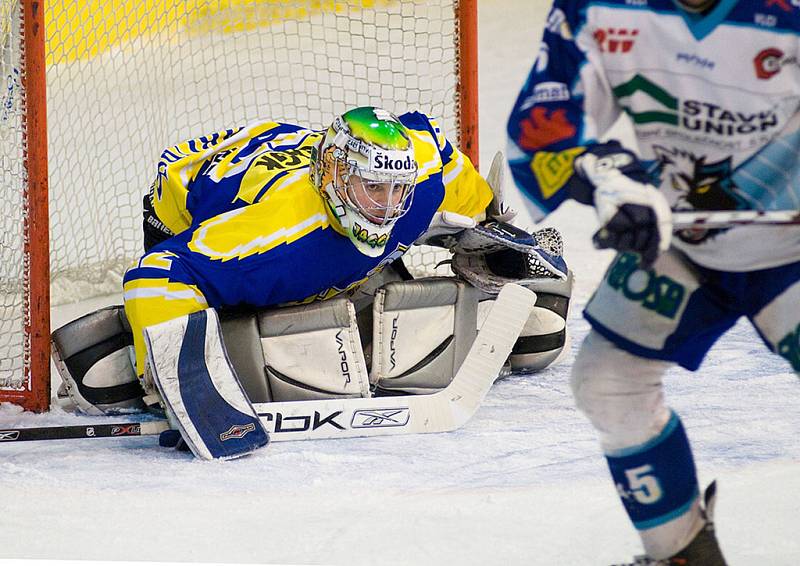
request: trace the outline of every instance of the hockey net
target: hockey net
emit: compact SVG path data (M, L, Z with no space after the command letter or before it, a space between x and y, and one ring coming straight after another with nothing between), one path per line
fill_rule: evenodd
M47 294L48 287L53 305L120 291L123 271L141 252L141 200L155 173L154 165L162 149L178 141L259 119L269 118L321 128L328 125L334 115L354 106L377 105L401 112L414 109L439 117L446 133L473 159L477 153L477 101L471 98L477 73L474 47L476 0L203 0L176 0L164 3L132 0L53 0L46 3L43 25L28 0L0 0L0 30L3 86L1 115L0 164L3 233L0 245L0 401L11 401L39 411L49 406L49 364L42 368L42 348L49 333ZM30 43L35 29L44 29L44 67L46 79L46 145L30 125L45 121L34 95L37 79ZM416 274L431 273L440 256L430 249L409 256L409 269ZM45 146L47 173L37 186L32 169ZM37 208L33 187L49 184L49 198ZM37 267L37 254L45 254L45 265Z

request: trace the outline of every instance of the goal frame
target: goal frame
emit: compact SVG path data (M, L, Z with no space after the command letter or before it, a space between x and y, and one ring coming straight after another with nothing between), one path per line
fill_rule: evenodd
M49 410L51 390L50 361L50 273L48 175L45 22L45 0L20 0L22 54L20 64L22 89L24 94L22 106L23 140L23 219L24 238L23 259L24 348L22 369L25 380L25 390L0 390L0 402L11 402L29 411L42 412ZM457 55L455 96L458 109L458 146L477 167L479 163L478 108L478 45L477 0L453 0L456 26Z
M23 328L23 359L22 368L26 388L21 391L0 390L0 400L20 405L26 410L37 412L48 411L50 404L50 298L48 172L46 97L44 7L42 0L20 0L20 13L22 18L20 76L24 96L22 100L23 188Z

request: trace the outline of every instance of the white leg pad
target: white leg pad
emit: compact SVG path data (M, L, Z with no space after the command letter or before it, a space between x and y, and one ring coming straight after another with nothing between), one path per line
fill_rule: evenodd
M406 393L421 394L432 393L446 387L461 364L476 336L478 290L458 279L439 277L390 283L377 291L373 308L373 339L371 381L384 393Z
M273 401L286 401L320 399L339 397L370 397L370 384L353 305L348 299L340 298L317 303L263 311L258 314L258 324L267 376Z
M239 457L267 444L268 437L255 410L242 389L222 343L219 321L216 312L211 308L146 328L144 332L149 366L171 422L177 424L181 434L196 457L207 460Z

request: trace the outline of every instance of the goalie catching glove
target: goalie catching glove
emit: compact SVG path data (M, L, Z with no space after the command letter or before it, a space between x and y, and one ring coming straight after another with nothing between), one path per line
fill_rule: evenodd
M522 372L537 371L553 363L565 349L568 342L566 322L573 280L564 260L561 236L557 230L548 227L532 234L502 222L493 222L464 232L453 249L452 269L457 275L482 291L485 295L479 304L478 321L482 320L497 295L506 284L515 283L534 291L537 297L536 304L509 358L510 369Z
M597 248L611 248L623 252L635 252L641 255L643 267L650 267L660 252L669 249L672 230L671 209L664 195L648 182L648 176L633 153L625 149L616 141L594 146L574 160L575 175L571 181L571 194L577 201L595 206L601 227L592 239Z
M496 294L505 283L512 282L523 284L528 277L549 277L564 280L568 277L568 270L562 255L561 235L554 229L547 229L531 234L508 223L494 221L463 231L452 249L454 256L454 270L457 263L463 266L473 264L485 265L487 269L473 271L477 275L483 273L502 276L504 271L511 270L501 281L500 287L491 284L493 278L487 277L484 281L476 277L473 281L468 277L471 272L467 269L463 275L471 283L480 288ZM491 287L483 289L487 284Z

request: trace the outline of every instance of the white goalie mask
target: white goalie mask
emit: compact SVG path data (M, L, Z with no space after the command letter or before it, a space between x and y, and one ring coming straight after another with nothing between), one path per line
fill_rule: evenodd
M351 110L336 118L319 144L312 152L310 166L311 181L326 201L330 212L359 251L365 255L375 257L382 254L390 236L394 223L409 211L412 202L418 167L409 133L403 124L388 111L372 107L362 107Z

